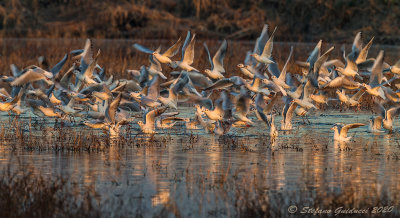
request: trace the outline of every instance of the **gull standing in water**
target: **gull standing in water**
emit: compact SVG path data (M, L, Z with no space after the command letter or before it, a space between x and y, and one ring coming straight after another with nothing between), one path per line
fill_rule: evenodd
M366 125L362 123L345 124L341 123L337 123L330 129L333 130L334 130L334 140L337 141L348 141L353 137L347 137L347 133L350 129L359 127L364 126Z

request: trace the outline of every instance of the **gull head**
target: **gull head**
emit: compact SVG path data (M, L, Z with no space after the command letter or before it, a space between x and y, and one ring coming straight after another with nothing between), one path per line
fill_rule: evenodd
M371 125L372 125L374 121L374 117L370 117L369 122Z
M257 58L261 57L257 54L256 53L249 55L253 57L255 58Z
M331 130L337 130L340 128L338 127L342 127L345 125L342 123L335 123L331 128Z
M329 129L333 130L337 130L338 128L338 124L335 124Z

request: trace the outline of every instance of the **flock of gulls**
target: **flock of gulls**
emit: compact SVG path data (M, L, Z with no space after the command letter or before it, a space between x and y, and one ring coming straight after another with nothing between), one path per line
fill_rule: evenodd
M121 126L131 123L137 123L144 134L155 134L158 129L171 128L179 122L188 129L203 129L212 134L223 135L228 133L232 126L246 128L256 125L255 119L263 121L262 127L269 131L272 140L278 136L278 128L275 123L274 105L283 105L280 131L293 129L292 120L295 115L307 120L307 113L312 110L318 110L318 106L335 100L348 107L358 107L363 96L371 95L374 102L376 115L369 120L369 132L392 132L394 118L400 113L400 106L396 106L400 101L400 84L394 84L400 72L400 60L392 66L384 61L384 51L380 51L376 58L368 58L368 52L373 42L373 38L364 46L360 32L355 36L351 51L347 54L343 48L343 60L328 58L334 47L322 52L322 41L318 42L306 61L296 61L302 72L291 73L287 72L293 51L292 46L286 62L280 70L272 55L274 35L277 28L269 35L266 24L255 43L253 51L248 51L244 63L238 64L241 75L227 78L224 67L224 58L227 52L227 41L223 40L213 57L206 44L203 44L209 59L210 69L200 70L192 66L195 52L195 35L189 31L184 41L179 38L176 43L163 52L160 46L155 51L139 44L133 44L134 48L149 55L149 65L144 65L137 70L127 70L127 79L114 79L112 75L107 77L104 70L97 62L101 50L95 52L91 40L87 40L83 49L71 51L58 63L53 67L43 64L44 58L39 58L39 66L33 65L21 70L15 65L11 65L12 76L1 76L0 95L4 100L0 104L0 110L19 115L29 110L34 114L41 117L50 117L74 121L77 116L88 127L107 130L111 136L118 136ZM350 129L366 125L362 123L345 124L337 123L332 126L334 133L334 140L345 141L349 140L347 133ZM177 116L183 104L194 105L192 118L181 118ZM181 60L171 60L181 50ZM166 66L175 70L168 72L162 69ZM72 66L64 67L70 58Z

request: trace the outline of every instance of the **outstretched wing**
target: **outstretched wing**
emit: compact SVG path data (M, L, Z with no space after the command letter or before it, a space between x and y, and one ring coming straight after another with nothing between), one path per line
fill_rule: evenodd
M182 54L181 52L182 61L184 59L185 51L189 44L190 43L191 33L189 30L188 32L183 45L182 48Z
M383 118L386 118L386 111L384 107L379 103L375 101L374 108L376 111L376 113L379 113L377 114Z
M272 54L273 46L273 41L275 32L277 28L276 26L273 32L265 45L265 46L261 55L262 56L268 58L270 58Z
M360 126L365 126L365 124L361 123L355 123L346 125L344 127L343 126L340 132L340 135L343 137L347 137L347 133L350 129L355 128L362 127Z
M227 49L227 42L228 41L224 40L220 47L213 58L212 63L213 61L214 69L217 70L219 72L224 73L225 71L224 67L223 66L223 62Z
M60 71L65 64L68 58L68 54L66 54L62 60L53 67L50 71L53 75L54 78Z
M205 49L208 56L209 61L211 65L211 68L209 69L213 70L214 69L214 65L212 60L211 57L207 44L204 42L203 45Z
M279 79L282 79L280 80L285 81L286 78L287 66L291 58L293 51L293 46L291 46L290 53L286 62L280 74Z
M346 86L358 86L359 84L359 83L349 79L348 78L344 76L339 76L341 77L337 77L329 82L322 87L325 88L336 88Z
M140 51L145 53L152 54L154 51L142 45L135 43L133 46L134 48Z
M259 37L257 38L255 46L253 50L253 53L260 55L261 55L262 52L269 37L268 34L268 24L265 24L261 33Z
M12 86L21 86L26 84L32 82L44 79L47 78L41 73L35 72L34 70L30 69L23 74L17 78L12 82L11 83Z
M90 39L87 39L85 45L84 49L81 55L80 70L81 73L85 72L89 65L90 64L93 62L93 46Z
M193 63L194 55L195 39L195 34L193 34L192 38L188 46L186 47L183 58L183 62L188 63L186 64L191 65Z
M285 123L292 122L293 115L295 110L297 106L297 102L296 104L291 98L286 98L286 101L285 106L284 106L282 115Z
M161 107L156 109L155 109L147 113L145 116L146 121L145 121L148 126L152 129L155 127L155 118L165 112L167 108L165 107Z
M376 129L380 129L382 126L382 122L383 118L380 116L376 116L378 117L374 118L374 126Z
M377 86L381 84L383 76L382 72L383 70L383 64L384 52L385 51L381 50L376 58L371 71L370 79L369 83L372 88Z
M366 61L368 54L368 52L370 48L372 45L374 38L373 36L370 41L369 40L368 44L363 47L358 56L356 60L357 65L358 64L362 62Z
M321 55L320 53L321 53L322 40L320 40L309 56L306 62L310 64L310 66L313 66L314 64Z
M366 89L367 88L361 87L363 88L360 88L360 90L350 98L354 100L356 101L359 101L360 97L365 93Z
M160 80L158 75L157 75L155 76L154 76L152 80L151 80L149 85L148 86L147 98L154 100L157 100L159 96L160 90Z
M361 32L358 32L353 42L352 48L352 52L353 54L354 52L356 59L358 55L362 49L362 45Z
M115 116L118 108L121 101L121 93L118 94L118 95L111 103L107 108L106 110L106 114L107 118L110 122L115 123Z
M394 107L388 110L387 113L387 118L388 120L392 120L397 116L399 115L400 111L400 106L398 107Z
M322 66L327 60L331 51L335 48L332 46L331 48L318 58L316 62L311 66L309 74L307 76L309 80L310 82L311 80L312 85L317 88L319 87L318 78L320 69Z
M172 57L178 53L176 52L178 52L181 45L181 38L179 38L178 41L164 52L163 55L168 57Z
M150 63L150 67L149 68L154 70L160 72L162 71L162 67L160 62L152 55L150 55L149 59Z
M315 73L318 72L321 67L327 60L331 51L333 51L334 47L333 45L331 48L327 50L324 54L320 56L314 64L313 68Z
M280 75L280 71L277 64L276 63L272 63L268 65L268 72L272 75L276 76L278 79Z

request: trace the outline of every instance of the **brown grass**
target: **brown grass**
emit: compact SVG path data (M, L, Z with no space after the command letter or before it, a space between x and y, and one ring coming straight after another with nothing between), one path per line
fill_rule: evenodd
M194 30L202 38L254 39L259 33L264 23L280 27L276 37L283 41L316 41L321 39L333 42L345 42L357 32L361 31L370 37L375 34L377 42L389 44L399 42L399 29L392 27L399 26L399 0L357 0L343 1L297 0L287 1L219 0L159 0L155 1L121 0L114 1L76 0L69 1L57 0L11 0L0 3L0 35L8 37L40 37L57 38L62 37L69 38L73 37L116 38L175 38L188 29Z
M4 123L0 128L0 138L1 144L9 146L15 150L22 148L28 151L57 151L80 152L102 152L109 144L109 139L106 134L104 135L97 131L92 131L82 126L78 126L78 128L82 128L86 131L78 131L74 128L67 127L63 127L65 121L58 121L52 126L45 120L38 119L34 121L30 120L22 120L15 117L10 117L9 121Z
M33 167L19 165L18 170L11 170L11 166L3 170L0 179L0 192L2 197L0 199L0 216L3 217L97 217L101 215L100 211L94 207L97 199L96 194L93 190L93 187L78 187L62 177L46 178L41 175L35 175Z

